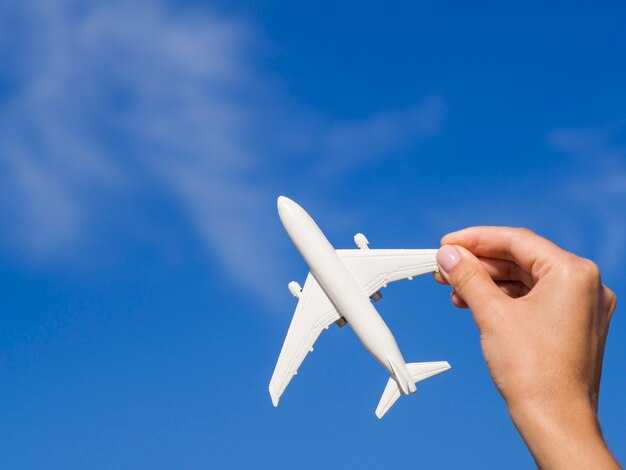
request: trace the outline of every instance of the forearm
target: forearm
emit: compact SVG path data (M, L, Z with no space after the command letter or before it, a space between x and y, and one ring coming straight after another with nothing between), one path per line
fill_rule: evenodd
M523 403L508 407L513 421L532 454L539 468L544 469L621 469L620 465L613 457L604 441L596 415L591 405L583 400L572 399L553 403Z

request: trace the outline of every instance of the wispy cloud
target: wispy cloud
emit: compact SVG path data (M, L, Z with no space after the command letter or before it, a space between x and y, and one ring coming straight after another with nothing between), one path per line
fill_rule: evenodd
M626 147L621 146L615 142L622 131L623 123L616 123L613 125L609 125L599 128L557 129L550 133L547 140L557 149L579 158L584 162L591 163L600 167L599 170L606 170L608 166L620 165L623 161L626 151Z
M339 172L363 165L384 157L387 153L404 148L414 142L416 138L430 136L439 132L443 122L444 102L440 96L427 97L419 106L407 111L384 112L360 121L336 124L327 130L325 143L327 148L323 150L333 162L332 171Z
M549 135L549 141L557 149L578 159L577 164L579 170L575 175L568 178L561 189L567 198L578 207L581 221L592 222L597 228L597 234L592 242L596 245L594 251L601 264L610 270L615 271L622 265L622 260L626 254L626 147L619 144L620 137L624 135L626 128L623 123L618 123L600 128L565 129L556 130Z
M494 196L495 190L489 191L488 197L469 194L465 199L455 201L452 207L440 207L429 211L425 216L427 223L439 233L474 225L508 225L529 227L551 238L566 248L597 261L608 276L620 274L626 249L626 148L619 144L626 128L621 122L599 128L558 129L549 133L546 140L553 153L568 157L561 166L558 176L535 175L532 181L520 179Z
M251 289L263 292L279 270L271 241L260 251L255 242L256 234L270 231L265 215L274 205L277 177L267 173L276 158L289 154L321 172L339 173L373 161L418 139L436 133L442 124L443 101L432 97L410 110L384 111L354 122L326 122L280 104L281 97L272 80L253 67L255 33L245 22L201 8L174 9L164 2L83 2L71 1L41 2L9 2L0 7L3 20L0 53L8 67L3 67L0 118L0 210L3 248L35 262L65 259L70 252L78 255L108 228L97 222L120 203L128 202L142 193L158 191L180 204L189 222L212 255L231 276ZM268 109L268 99L280 101ZM117 223L132 223L131 218Z

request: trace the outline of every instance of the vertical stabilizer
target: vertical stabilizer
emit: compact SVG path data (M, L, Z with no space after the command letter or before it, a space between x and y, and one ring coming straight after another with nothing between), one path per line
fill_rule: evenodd
M394 378L390 378L380 400L377 408L375 412L376 416L380 419L384 416L389 409L393 406L400 396L401 394L400 388Z

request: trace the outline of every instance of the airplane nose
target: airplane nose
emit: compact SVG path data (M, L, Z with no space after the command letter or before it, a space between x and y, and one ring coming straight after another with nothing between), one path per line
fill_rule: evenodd
M288 218L290 203L290 199L282 195L277 198L277 207L279 216L284 226L286 222Z
M280 213L281 207L282 205L283 207L288 199L287 197L281 195L281 196L278 197L277 202L277 207Z
M280 196L277 201L279 217L285 227L289 232L289 227L293 227L295 224L302 223L302 220L305 220L307 215L297 203L285 196Z
M277 200L277 205L279 214L281 219L287 214L293 214L299 206L292 200L287 197L283 196L279 196Z

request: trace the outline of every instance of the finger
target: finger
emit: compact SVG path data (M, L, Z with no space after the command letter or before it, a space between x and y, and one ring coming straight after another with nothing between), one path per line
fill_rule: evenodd
M509 282L505 281L503 282L496 282L496 284L501 291L506 295L512 298L518 298L524 296L528 294L529 290L525 285L519 282ZM462 298L459 294L453 291L451 294L451 298L452 302L456 307L461 308L468 308L467 304Z
M432 274L436 282L443 285L449 285L447 281L443 275L439 272L436 272Z
M496 281L517 281L522 283L530 289L534 286L534 283L531 275L517 264L511 261L501 259L489 258L479 258L488 274Z
M457 307L462 309L466 309L469 307L468 306L465 302L457 293L453 291L450 296L452 303Z
M462 247L446 245L437 250L437 261L439 265L439 270L457 294L472 311L478 328L482 330L489 325L491 316L485 313L495 308L498 304L503 302L506 298L486 271L481 262L471 253Z
M518 298L524 296L529 293L529 288L524 284L520 282L514 281L499 281L495 283L503 293L512 298Z
M548 240L527 229L506 227L473 227L451 233L443 237L441 244L453 244L462 246L470 251L476 256L509 260L518 264L521 268L530 273L535 283L553 265L557 259L567 253Z

